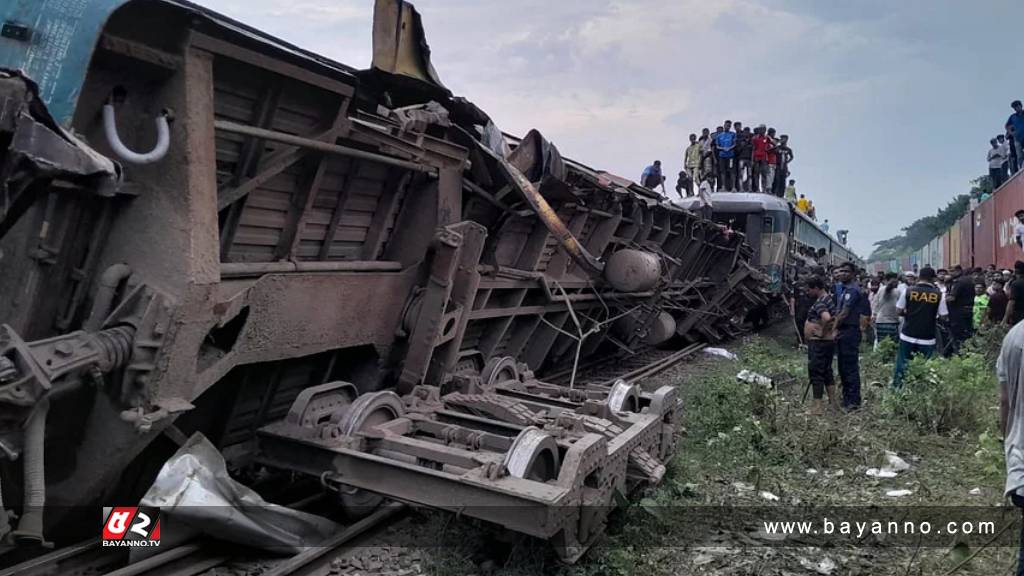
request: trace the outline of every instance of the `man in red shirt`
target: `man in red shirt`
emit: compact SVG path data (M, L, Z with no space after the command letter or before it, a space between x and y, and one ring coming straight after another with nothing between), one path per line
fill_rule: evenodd
M751 191L756 192L767 191L763 186L766 181L766 173L768 166L768 152L769 140L765 132L766 128L763 124L754 129L754 135L752 139L752 145L753 149L752 156L753 161L752 180Z
M774 190L775 176L778 165L778 155L776 151L778 144L775 136L776 132L775 128L771 128L767 129L766 158L767 164L765 172L765 179L763 185L763 193L774 194Z

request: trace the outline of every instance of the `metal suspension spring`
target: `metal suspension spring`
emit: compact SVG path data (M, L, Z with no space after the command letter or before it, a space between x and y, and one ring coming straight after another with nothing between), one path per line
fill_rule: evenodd
M99 371L106 372L125 366L130 361L135 333L135 328L130 326L118 326L103 330L95 334L94 340L101 351L101 355L98 365Z

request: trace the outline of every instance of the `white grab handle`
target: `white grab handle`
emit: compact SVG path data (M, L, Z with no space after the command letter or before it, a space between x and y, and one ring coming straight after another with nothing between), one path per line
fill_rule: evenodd
M170 143L168 115L166 111L162 112L156 119L157 141L153 149L146 153L139 153L131 150L121 141L117 131L114 104L106 103L103 109L103 116L104 128L108 143L118 157L126 162L134 164L149 164L160 160L168 153Z

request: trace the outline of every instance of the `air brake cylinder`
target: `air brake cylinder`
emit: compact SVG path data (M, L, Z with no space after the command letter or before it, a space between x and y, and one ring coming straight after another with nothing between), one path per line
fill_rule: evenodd
M604 271L605 280L617 291L628 293L642 292L650 290L656 286L661 276L661 268L659 258L653 253L632 249L624 249L615 253L609 258Z

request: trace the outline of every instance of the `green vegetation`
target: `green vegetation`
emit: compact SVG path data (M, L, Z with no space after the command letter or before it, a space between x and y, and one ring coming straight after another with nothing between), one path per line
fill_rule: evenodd
M1003 459L997 426L998 406L992 348L998 349L999 332L985 332L968 345L962 358L913 361L901 392L889 390L896 348L890 344L862 354L864 408L856 413L809 417L804 401L806 375L804 354L776 339L753 337L729 347L740 356L738 362L708 357L686 363L648 383L651 388L672 382L681 388L685 415L681 441L664 482L613 515L605 543L594 548L575 566L561 566L541 542L517 543L504 565L494 565L494 572L501 575L560 574L566 576L780 574L815 574L806 563L835 562L834 575L863 574L926 575L947 573L974 551L978 554L955 574L1008 574L1015 563L1015 548L989 547L973 550L951 541L950 548L913 549L884 546L766 547L755 533L736 527L713 534L695 534L691 524L695 506L735 506L738 511L769 506L912 506L917 505L986 506L1002 505ZM886 450L895 452L912 466L893 480L868 477L865 470L883 465ZM482 571L467 559L473 553L461 548L435 567L437 573L468 574ZM773 378L772 388L738 381L735 375L744 368ZM892 488L906 488L912 494L896 500L885 495Z

